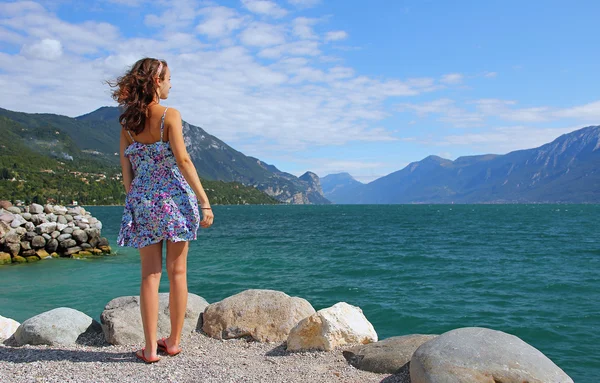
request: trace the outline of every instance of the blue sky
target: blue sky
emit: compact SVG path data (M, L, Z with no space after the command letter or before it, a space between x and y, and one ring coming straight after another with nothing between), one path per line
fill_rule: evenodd
M321 176L346 171L364 183L402 168L431 154L453 159L464 155L499 153L538 146L575 129L600 123L599 39L596 27L600 1L460 1L248 0L212 1L190 0L156 1L136 0L87 1L51 0L0 2L0 107L26 112L55 113L74 117L113 103L103 80L115 78L142 56L165 58L172 71L173 90L164 104L178 108L187 122L200 126L237 149L298 176L309 169Z

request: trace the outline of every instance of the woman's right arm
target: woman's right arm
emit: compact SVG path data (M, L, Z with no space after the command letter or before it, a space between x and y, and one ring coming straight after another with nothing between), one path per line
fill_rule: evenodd
M169 130L169 140L179 169L186 180L198 198L204 219L203 222L205 222L208 216L212 217L211 207L207 196L204 190L194 165L187 151L184 141L182 130L182 122L180 113L177 109L169 108L165 117L165 124ZM210 224L212 224L212 219Z

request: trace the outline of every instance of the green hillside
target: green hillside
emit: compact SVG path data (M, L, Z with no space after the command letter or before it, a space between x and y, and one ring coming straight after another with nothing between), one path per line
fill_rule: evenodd
M44 203L48 201L63 204L69 204L73 201L86 205L105 205L124 204L125 194L121 179L121 170L118 164L118 156L91 150L85 143L96 139L89 136L90 128L86 122L55 115L32 115L0 110L0 134L2 138L0 145L0 199L16 201ZM273 204L279 202L256 189L236 183L227 183L215 181L202 181L212 204ZM97 137L107 132L98 132ZM94 130L100 130L96 124ZM111 152L117 148L110 147Z

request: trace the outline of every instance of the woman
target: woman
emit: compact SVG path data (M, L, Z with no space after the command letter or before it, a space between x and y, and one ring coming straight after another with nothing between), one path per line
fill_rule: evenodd
M187 280L187 256L190 240L195 240L198 226L206 228L212 225L214 217L208 199L184 144L181 115L176 109L159 105L160 99L167 99L170 89L170 70L164 60L145 58L135 63L129 71L110 85L115 88L112 95L123 110L119 120L122 126L120 137L120 154L124 186L127 194L122 222L117 241L119 245L138 248L140 253L142 278L140 292L140 305L146 346L135 353L137 357L147 363L153 363L160 360L157 354L158 349L170 355L178 354L188 297ZM169 304L170 308L171 332L169 337L157 341L158 303L158 291L162 268L162 241L166 242L166 267L170 284ZM200 210L203 218L200 222Z

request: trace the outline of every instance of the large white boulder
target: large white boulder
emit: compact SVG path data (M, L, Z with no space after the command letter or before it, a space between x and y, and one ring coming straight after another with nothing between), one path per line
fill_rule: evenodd
M144 336L140 310L140 300L139 296L125 296L112 299L105 307L105 309L101 315L101 323L105 338L108 343L115 345L129 345L138 344L144 341ZM187 305L182 333L191 333L201 326L201 314L208 305L205 299L197 295L189 293L188 296ZM160 293L159 298L158 337L160 338L169 336L170 330L169 293Z
M247 290L210 305L206 309L203 316L204 323L202 328L205 333L213 338L222 339L249 337L262 342L278 342L283 341L287 338L290 331L299 321L316 312L311 304L304 299L297 297L291 297L281 291L267 290Z
M484 328L473 328L456 329L445 333L432 340L421 345L414 353L410 362L410 375L412 383L492 383L496 382L509 383L537 382L544 383L573 383L572 379L541 352L517 337L503 332Z
M16 331L20 325L19 322L16 321L10 318L6 318L2 316L0 316L0 340L2 340L9 339Z
M19 326L14 335L14 338L18 346L26 344L35 345L72 345L76 344L79 337L85 333L101 331L100 325L94 320L86 314L70 308L63 307L48 311L28 319Z
M344 302L340 302L331 307L323 309L308 317L299 322L291 331L287 340L287 351L295 351L313 349L329 351L346 344L365 344L378 341L378 336L372 324L368 321L359 307L353 306Z

